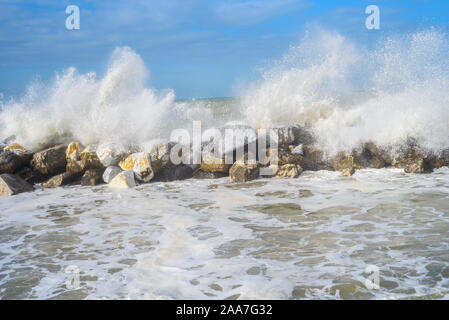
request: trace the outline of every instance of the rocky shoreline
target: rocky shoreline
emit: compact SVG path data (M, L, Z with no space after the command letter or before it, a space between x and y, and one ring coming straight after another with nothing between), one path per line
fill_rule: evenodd
M232 128L246 137L245 142L226 151L232 156L232 164L224 161L225 152L219 160L212 152L204 155L204 150L209 147L207 143L202 144L203 157L200 164L174 164L169 156L173 151L174 143L155 143L150 148L128 147L114 143L106 143L84 146L79 142L57 145L34 152L25 148L17 143L0 143L0 196L13 195L34 190L33 185L39 184L44 188L53 188L69 185L95 186L101 184L106 184L116 188L131 188L143 183L158 181L171 181L189 179L211 179L229 176L232 182L243 182L257 179L261 174L261 168L270 166L259 163L258 157L254 156L255 161L248 161L249 157L248 144L261 138L259 131L247 126L237 126ZM278 137L276 174L262 177L285 178L296 178L304 171L312 171L325 170L340 171L343 176L352 176L356 170L364 168L379 168L390 167L403 168L406 173L429 173L434 169L449 165L449 149L438 155L427 154L411 140L395 156L371 142L362 143L360 148L349 153L341 153L329 159L325 158L323 152L314 146L314 137L299 125L292 125L275 128ZM236 151L240 147L244 152L244 159L237 159Z

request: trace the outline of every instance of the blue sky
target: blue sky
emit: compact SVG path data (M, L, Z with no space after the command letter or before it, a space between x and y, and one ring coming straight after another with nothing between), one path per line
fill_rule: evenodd
M271 60L279 57L292 44L297 43L306 29L315 26L337 31L358 41L370 43L380 36L391 33L404 32L429 26L437 26L445 28L449 25L449 0L347 1L333 0L325 1L303 0L235 0L213 1L177 0L154 1L150 0L106 1L0 0L0 90L6 97L20 95L30 81L37 79L48 81L57 73L70 66L74 66L82 72L95 71L100 75L104 73L114 47L128 45L141 55L151 72L150 85L158 89L173 88L179 98L219 97L234 95L236 85L250 81L258 76L257 69ZM365 29L365 7L371 4L379 6L381 13L381 30ZM81 29L70 31L65 28L66 13L65 9L69 4L77 5L81 12Z

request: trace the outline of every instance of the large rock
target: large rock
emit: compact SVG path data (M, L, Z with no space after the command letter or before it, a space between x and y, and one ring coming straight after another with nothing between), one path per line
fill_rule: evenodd
M230 174L223 172L210 172L201 170L201 168L197 169L193 172L193 178L198 179L216 179L226 177Z
M66 172L53 176L53 177L42 183L42 187L47 188L54 188L70 184L78 180L79 180L80 176L79 174L75 174L67 172Z
M67 145L59 145L39 152L35 153L31 162L31 165L43 175L53 175L61 173L65 171L67 162L66 161L66 153Z
M360 169L364 166L362 166L361 161L358 156L354 155L344 155L343 153L339 153L338 155L333 158L331 162L333 167L336 171L340 171L342 172L347 169L351 169L349 170L356 169Z
M288 149L280 149L278 152L278 165L283 166L281 165L288 164L293 164L301 166L305 165L304 164L304 159L302 155L301 154L293 153Z
M30 167L23 167L23 168L19 170L16 174L28 183L33 184L40 183L44 181L47 178L38 171Z
M159 172L160 170L170 168L175 166L170 160L170 152L173 145L172 143L160 143L162 142L155 143L149 142L143 145L141 149L143 153L148 153L150 157L151 161L151 165L154 172L155 173Z
M433 160L431 162L431 166L434 168L440 168L445 166L449 166L449 149L444 149L437 154L433 156Z
M81 185L84 186L93 186L98 185L103 183L103 179L102 177L105 170L103 169L91 169L86 171L83 175L81 179Z
M151 165L151 159L148 153L140 152L138 153L134 153L126 157L126 158L119 162L118 166L124 170L131 170L135 172L137 180L145 182L149 182L154 176L154 172Z
M17 175L7 174L5 173L0 175L0 196L8 196L18 194L24 192L29 192L34 190L33 186L30 184L26 182L18 176Z
M310 145L303 145L302 149L303 161L304 159L303 166L303 170L307 171L330 170L334 170L328 162L323 159L323 152L318 149L314 146Z
M403 168L406 173L429 173L433 171L434 158L426 154L416 146L414 146L409 148L404 152L400 155L394 158L392 165L397 168Z
M387 151L383 150L379 148L372 142L364 143L362 150L360 158L361 158L361 162L363 167L372 168L383 168L391 165L391 159Z
M99 160L96 150L97 150L97 146L93 145L89 145L83 149L80 153L79 158L82 160Z
M235 182L244 182L256 179L259 177L259 164L257 163L246 163L240 160L235 162L232 166L229 171L229 175L232 181Z
M135 175L134 171L130 170L126 170L128 171L123 171L117 175L112 179L108 185L109 185L116 188L132 188L136 186Z
M73 161L68 162L66 166L66 172L68 172L76 174L81 174L88 170L93 169L104 169L104 167L101 162L97 159L91 159L85 158L85 159Z
M67 146L66 153L66 159L67 163L80 160L81 151L85 148L79 143L81 142L72 142Z
M187 179L192 178L193 174L193 170L190 166L181 164L175 167L162 169L155 175L154 181L161 181L166 182L170 181L183 180Z
M24 164L23 160L16 153L9 151L5 151L1 153L0 154L0 174L5 173L13 173L20 169Z
M219 172L228 174L230 168L231 168L232 164L227 164L226 165L224 157L217 158L212 154L206 154L208 155L203 155L201 164L200 166L201 170L208 172Z
M274 176L274 177L289 178L297 178L303 171L302 167L300 165L294 164L284 164L286 165L279 166L278 170Z
M105 169L105 170L102 177L104 182L108 184L112 179L120 173L122 172L122 169L120 167L114 166L110 166Z
M275 131L278 136L278 146L288 147L290 145L308 144L312 144L314 141L313 135L309 132L303 127L299 125L286 125L282 126L275 127L270 129ZM267 134L269 134L269 129L267 129Z
M96 150L96 154L103 165L105 167L116 165L126 156L127 152L126 148L123 145L114 143L103 143L98 146Z
M4 148L4 151L10 151L14 153L18 156L20 157L23 162L24 165L28 165L30 162L33 156L33 152L24 148L24 147L19 144L15 143L12 143Z

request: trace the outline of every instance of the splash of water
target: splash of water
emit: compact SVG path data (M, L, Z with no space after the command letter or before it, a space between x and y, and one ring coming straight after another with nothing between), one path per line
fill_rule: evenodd
M262 79L245 91L242 97L242 109L247 119L253 126L259 127L295 122L309 127L316 135L318 145L329 154L334 154L339 151L348 151L358 147L360 143L371 140L384 147L393 149L412 137L426 150L437 152L449 146L449 66L449 36L443 32L433 29L385 39L378 43L375 49L369 50L349 40L341 35L322 30L307 33L298 46L292 46L284 57L263 73Z

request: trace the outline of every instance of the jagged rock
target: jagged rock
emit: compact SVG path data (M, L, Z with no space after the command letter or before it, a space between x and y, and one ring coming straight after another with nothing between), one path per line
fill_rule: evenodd
M79 179L80 175L78 174L74 174L69 172L65 172L60 174L59 174L42 183L42 187L47 188L54 188L69 184L74 182Z
M193 170L190 166L181 164L175 167L162 169L155 175L154 181L161 181L165 182L179 180L183 180L187 179L192 178L193 174Z
M24 192L29 192L34 190L33 186L30 184L24 181L23 179L16 175L4 173L0 175L0 196L9 196L18 194Z
M126 170L128 171L123 171L121 172L117 175L110 181L109 185L116 188L132 188L136 186L135 175L134 171L130 170Z
M154 173L151 164L151 160L149 154L142 152L134 153L126 157L126 158L119 162L118 166L124 170L131 170L135 172L137 180L145 182L149 182L154 176Z
M66 159L67 163L74 161L78 161L80 160L81 150L85 149L84 148L79 142L72 142L67 146L66 153Z
M295 154L291 153L291 151L287 149L280 149L278 152L278 165L281 166L285 164L293 164L298 165L302 167L304 164L304 160L303 156L299 154Z
M20 157L23 162L24 165L28 165L30 162L33 156L33 152L24 148L24 147L19 144L15 143L9 145L4 148L4 151L10 151L14 153L18 156Z
M351 168L346 168L341 171L343 176L352 176L355 172L355 171L354 167L349 167Z
M122 172L122 169L120 167L114 166L110 166L105 169L105 170L102 177L104 182L106 183L110 183L111 180L120 173Z
M277 132L278 138L278 145L287 147L290 145L308 144L312 144L314 140L313 135L309 132L303 127L299 125L286 125L277 127L271 129ZM269 131L267 128L267 135Z
M278 170L275 175L274 177L296 178L303 172L303 170L301 166L296 164L284 164L286 165L279 166Z
M207 155L203 155L201 164L200 166L201 170L209 172L220 172L228 174L230 168L231 168L232 164L226 164L224 158L219 158L215 157L212 153Z
M201 168L197 169L193 172L193 178L198 179L216 179L226 177L228 176L228 173L222 172L210 172L201 170Z
M151 165L153 169L154 173L156 173L163 169L170 168L175 165L170 161L170 152L172 145L171 143L155 143L146 148L142 148L144 152L148 151L151 161Z
M246 163L242 161L236 161L232 166L229 171L229 173L230 177L233 182L244 182L256 179L259 177L259 164L257 163Z
M17 174L21 178L28 183L33 184L40 183L44 181L45 180L45 176L44 176L38 171L32 168L28 167L24 167L18 171Z
M337 171L342 171L346 169L361 169L362 165L360 160L357 156L353 155L345 155L341 153L340 153L332 159L332 164L333 168Z
M81 152L79 156L80 160L99 160L96 150L97 150L97 147L94 145L88 145L88 146L84 148Z
M378 148L373 142L369 142L364 144L361 154L361 161L363 167L374 168L383 168L387 166L391 165L391 159L386 151Z
M432 165L434 161L434 159L425 154L418 147L414 146L409 148L401 155L393 159L392 165L397 168L403 168L406 173L429 173L433 171Z
M19 156L15 153L11 151L5 151L1 153L0 154L0 174L5 173L9 173L11 174L23 167L24 163L20 156Z
M81 174L85 172L86 170L95 169L104 169L104 167L101 162L97 159L83 159L81 160L71 161L67 163L66 168L66 172L68 172L76 174Z
M65 171L67 165L65 154L67 147L66 145L60 145L35 153L31 162L31 165L43 175L53 175L61 173Z
M84 186L94 186L103 183L103 179L102 177L105 170L103 169L91 169L86 171L83 175L81 179L81 185Z
M124 158L126 157L127 151L122 145L113 143L104 143L100 144L96 150L96 154L103 165L105 167L116 165Z
M334 170L330 164L323 160L323 152L319 150L315 147L311 145L303 145L302 150L303 148L303 170L308 171L328 170L332 171Z

